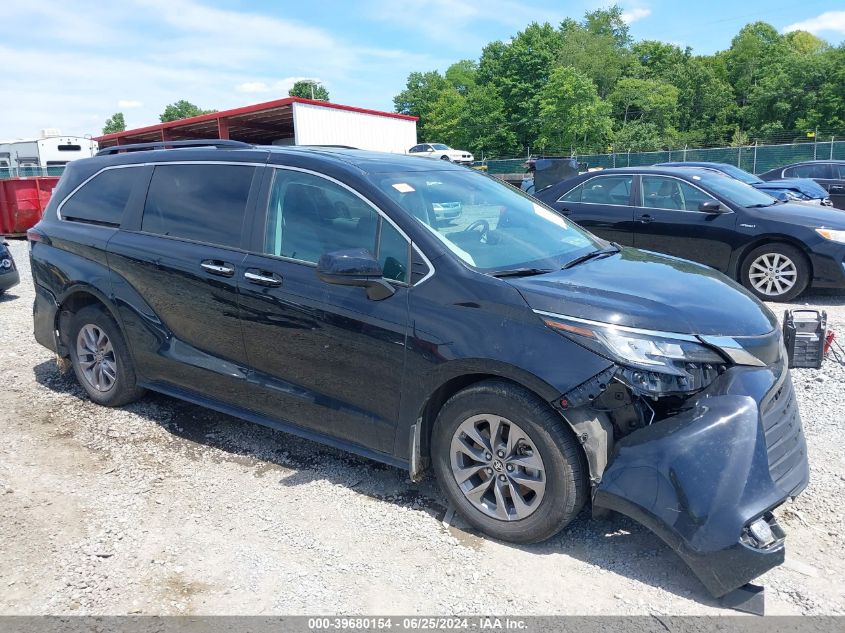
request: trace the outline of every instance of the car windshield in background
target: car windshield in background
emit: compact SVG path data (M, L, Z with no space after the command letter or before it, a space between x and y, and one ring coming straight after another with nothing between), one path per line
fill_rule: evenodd
M753 184L763 182L763 181L752 174L741 169L730 165L724 165L721 169L727 174L734 178L747 184Z
M574 259L604 246L604 242L571 223L555 212L491 178L469 170L445 170L441 171L376 174L371 177L374 184L420 222L466 263L484 272L496 273L521 268L556 270ZM460 217L452 219L438 219L432 205L446 201L459 203L462 210Z
M743 182L715 175L695 175L691 177L701 182L714 193L723 197L735 204L746 207L769 206L777 202L775 198Z
M444 144L431 144L432 148L436 150L448 150L451 148L450 147Z

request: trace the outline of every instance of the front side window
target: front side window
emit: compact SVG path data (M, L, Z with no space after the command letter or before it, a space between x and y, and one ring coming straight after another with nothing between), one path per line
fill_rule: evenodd
M715 200L713 197L685 182L672 178L661 176L642 176L641 185L641 206L646 208L673 209L688 211L698 211L701 203ZM714 175L713 178L721 178L721 176Z
M315 264L323 254L344 250L363 248L371 252L378 260L387 279L406 282L409 263L409 243L390 223L385 220L366 202L342 186L313 174L277 169L274 178L265 234L264 253Z
M137 181L140 171L135 168L108 169L98 174L79 189L61 206L60 213L63 219L113 226L119 226L133 187Z
M156 165L149 188L143 214L142 231L230 247L240 247L243 219L255 169L251 166L213 164L191 165Z
M563 196L559 201L623 206L629 203L633 179L632 175L609 176L598 176L583 183Z
M408 215L414 218L465 263L483 272L492 272L521 267L531 267L555 269L577 257L602 245L602 241L569 222L558 214L529 197L489 177L470 170L430 170L432 171L371 174L370 180ZM446 214L447 207L455 212Z

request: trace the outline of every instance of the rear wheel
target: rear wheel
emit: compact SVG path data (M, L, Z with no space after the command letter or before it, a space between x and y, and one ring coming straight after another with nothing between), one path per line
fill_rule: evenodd
M88 305L69 318L66 334L73 368L78 381L94 402L106 406L121 406L138 399L145 393L144 389L138 387L134 370L126 343L119 328L113 319L104 309Z
M448 155L443 155L439 158L442 160L446 161L451 162L451 160Z
M808 286L810 279L810 269L805 256L796 248L788 244L773 243L760 246L751 251L744 260L741 272L741 280L744 286L761 299L771 301L788 301L800 295Z
M432 441L432 461L439 481L446 495L463 518L477 529L499 539L521 543L540 542L559 532L577 515L587 499L588 484L580 447L560 417L544 402L523 388L503 381L485 381L456 394L443 407L435 424Z

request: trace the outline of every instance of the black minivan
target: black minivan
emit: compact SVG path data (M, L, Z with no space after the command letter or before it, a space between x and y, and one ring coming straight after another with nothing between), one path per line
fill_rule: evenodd
M596 237L526 195L476 171L444 162L339 148L257 147L229 140L115 148L68 164L41 222L28 233L35 290L35 339L72 363L77 379L95 403L120 407L152 390L349 450L409 470L415 480L431 465L448 499L472 526L496 538L523 543L545 540L568 524L584 506L624 513L651 529L680 555L715 596L725 595L784 560L784 534L771 511L803 490L809 480L806 447L777 321L766 306L719 272L693 262L618 246ZM432 207L447 189L463 211L456 219L436 218Z

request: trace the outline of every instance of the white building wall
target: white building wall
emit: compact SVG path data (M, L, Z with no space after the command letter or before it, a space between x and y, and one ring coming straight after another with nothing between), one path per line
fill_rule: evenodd
M346 145L361 149L398 153L404 153L417 143L416 121L294 102L292 103L294 123L296 145Z

